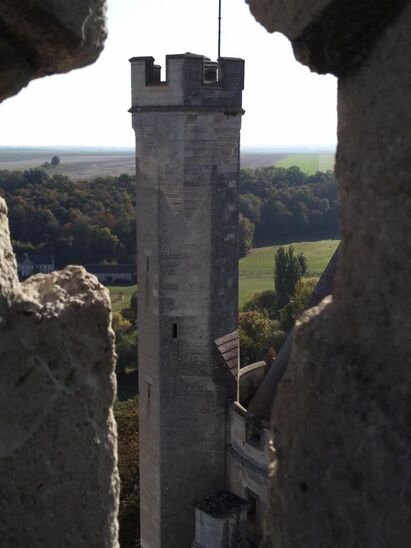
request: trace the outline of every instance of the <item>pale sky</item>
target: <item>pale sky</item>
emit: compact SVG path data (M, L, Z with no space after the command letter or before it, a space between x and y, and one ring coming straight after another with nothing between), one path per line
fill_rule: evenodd
M130 106L130 69L128 59L133 56L152 55L163 67L165 55L189 51L216 59L218 0L108 0L108 36L105 49L95 64L67 74L49 77L34 81L18 95L0 104L0 145L44 146L63 145L134 147L133 134L131 127L131 116L127 111ZM295 61L289 41L280 34L269 34L254 20L244 0L223 0L222 55L245 58L245 85L243 104L246 113L243 119L241 140L243 146L285 147L300 145L319 146L334 145L336 141L336 79L331 76L317 76Z

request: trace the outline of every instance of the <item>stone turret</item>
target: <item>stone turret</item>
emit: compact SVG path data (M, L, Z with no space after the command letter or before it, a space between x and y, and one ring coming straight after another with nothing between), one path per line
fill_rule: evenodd
M151 57L132 58L132 114L136 140L139 308L140 459L141 535L143 547L190 547L194 537L194 500L213 490L224 489L226 484L225 448L226 444L226 403L235 399L238 364L237 309L238 295L238 195L239 147L244 61L224 58L215 64L202 55L167 55L167 79L161 82L160 69Z
M156 65L153 57L135 57L130 60L132 69L132 107L131 112L140 112L145 108L150 107L158 111L164 108L177 107L179 111L194 107L207 109L226 108L230 111L241 111L244 76L244 61L236 58L221 58L218 63L211 61L206 57L189 53L176 55L167 55L166 60L166 80L161 81L161 67Z

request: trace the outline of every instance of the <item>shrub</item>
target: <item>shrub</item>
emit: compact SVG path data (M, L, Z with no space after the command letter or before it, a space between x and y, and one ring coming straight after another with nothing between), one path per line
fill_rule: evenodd
M130 321L126 319L119 313L114 313L112 323L116 338L116 347L117 359L116 370L118 374L122 374L126 372L126 370L135 370L138 366L138 334Z
M308 303L316 284L316 280L309 280L305 282L299 280L295 287L294 293L287 305L284 306L279 313L280 328L284 331L288 333L293 327L297 318L301 315Z
M271 319L276 319L278 314L277 303L277 299L275 291L271 290L266 290L264 291L259 291L255 292L249 300L244 304L243 309L244 312L252 311L256 311L261 313Z
M257 311L240 312L239 319L240 353L240 366L245 366L263 359L267 353L271 346L278 352L285 338L286 334L280 331L278 321L271 320L260 312Z
M119 512L120 542L121 548L136 548L140 546L139 539L139 473L138 456L139 446L138 427L137 396L124 402L116 401L114 407L114 412L118 430L118 463L120 479L120 505Z

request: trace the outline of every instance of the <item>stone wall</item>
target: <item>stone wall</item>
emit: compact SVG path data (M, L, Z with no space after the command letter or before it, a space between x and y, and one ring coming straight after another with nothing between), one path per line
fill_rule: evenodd
M117 546L117 512L119 487L116 456L116 428L111 407L115 393L114 358L114 334L110 325L110 302L108 292L81 267L68 267L64 270L47 275L36 275L20 285L17 277L16 264L10 243L5 202L0 200L0 350L1 358L0 391L0 544L5 547L48 546L64 547Z
M107 291L81 267L68 267L60 272L34 276L22 284L18 282L17 267L10 241L6 204L0 199L0 494L0 543L3 548L49 547L63 548L118 547L118 530L117 519L119 488L116 451L116 427L112 411L115 390L114 361L114 334L111 328L110 300ZM33 0L22 8L21 2L6 0L0 4L0 101L16 92L33 78L56 72L65 72L94 61L102 49L105 37L104 0L66 2L59 0Z
M255 511L254 522L250 521L248 535L254 540L258 540L261 536L269 495L269 451L272 435L269 423L263 423L258 434L250 426L246 409L238 402L234 402L229 406L227 419L228 427L227 459L228 475L227 485L231 492L246 500L251 496L255 501Z
M342 247L333 296L307 313L298 324L290 364L274 401L273 422L275 457L267 544L277 548L348 548L406 548L410 544L411 528L410 419L411 413L411 349L410 326L411 294L409 286L411 227L410 160L411 102L409 96L411 74L409 70L411 9L409 1L386 2L322 0L314 1L249 0L252 10L268 30L281 30L291 39L298 58L319 72L331 72L339 76L337 180L341 204Z

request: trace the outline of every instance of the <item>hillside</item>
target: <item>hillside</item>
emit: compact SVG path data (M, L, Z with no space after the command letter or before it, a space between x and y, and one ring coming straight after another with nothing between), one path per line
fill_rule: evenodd
M279 246L272 246L252 249L247 256L240 260L239 303L240 307L251 297L254 292L260 290L273 289L274 285L273 277L274 265L274 255ZM292 244L297 254L303 252L307 259L308 265L307 277L319 277L329 261L339 243L339 240L324 240L315 242L300 242Z
M261 290L272 289L274 284L273 280L274 258L275 253L279 246L272 246L252 249L246 257L240 260L239 265L240 274L239 287L239 303L240 307L250 298L255 291ZM300 242L292 244L297 254L301 252L307 257L308 267L307 278L314 277L318 278L328 263L332 255L339 244L339 240L325 240L314 242ZM123 287L113 286L109 288L112 301L113 311L118 312L127 307L131 296L136 287L136 285Z

